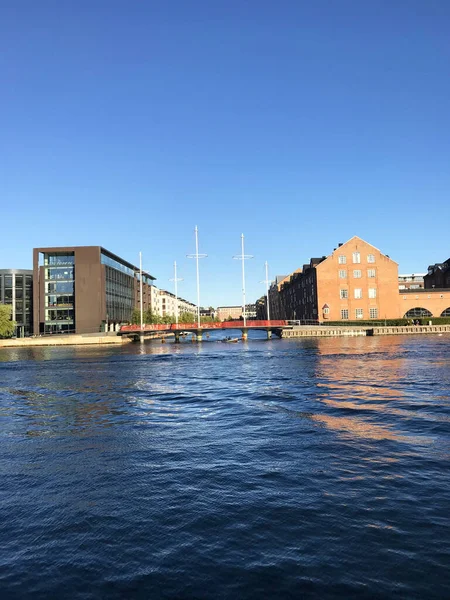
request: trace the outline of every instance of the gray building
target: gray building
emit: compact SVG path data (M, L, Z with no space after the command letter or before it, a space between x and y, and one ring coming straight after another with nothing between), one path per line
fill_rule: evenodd
M16 330L15 335L22 337L32 334L33 324L33 310L32 306L33 294L33 270L9 269L0 269L0 304L12 305L12 318L16 323Z

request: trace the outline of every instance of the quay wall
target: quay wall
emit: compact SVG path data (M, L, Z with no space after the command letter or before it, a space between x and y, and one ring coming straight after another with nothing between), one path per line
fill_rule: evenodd
M371 328L367 327L358 328L352 327L333 327L319 326L315 327L299 326L292 329L281 331L281 338L286 339L304 337L338 337L361 336L397 335L426 334L439 334L450 333L450 325L429 325L427 326L400 326L378 327Z
M334 327L319 326L315 327L299 326L292 329L283 329L280 336L284 339L288 338L309 337L332 337L367 336L367 328L341 327L338 326Z
M81 345L119 345L130 342L131 339L114 335L98 335L94 336L92 335L72 334L70 335L46 336L31 338L7 339L0 339L0 348L16 347L47 346L58 346Z
M423 326L408 326L386 327L377 327L373 328L371 335L377 336L382 335L397 335L420 334L437 334L450 333L450 325L433 325L429 326L425 325Z

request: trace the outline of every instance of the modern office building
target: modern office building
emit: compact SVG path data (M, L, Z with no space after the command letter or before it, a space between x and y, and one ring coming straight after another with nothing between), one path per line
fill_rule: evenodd
M33 253L33 321L35 334L52 333L92 333L107 329L112 330L119 325L130 321L133 309L140 307L140 268L99 246L70 247L34 248ZM144 311L151 306L151 282L156 279L147 272L143 272L142 293Z
M16 323L16 329L15 336L22 337L32 334L33 328L33 312L32 308L33 296L33 270L28 270L4 269L0 271L0 304L12 305L12 318Z

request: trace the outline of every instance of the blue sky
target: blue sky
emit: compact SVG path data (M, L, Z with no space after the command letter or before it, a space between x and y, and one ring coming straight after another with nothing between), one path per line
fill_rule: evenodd
M196 302L195 264L184 256L194 251L194 225L199 226L200 250L209 256L201 262L202 305L239 304L241 300L241 264L231 258L240 252L240 234L245 233L247 252L255 257L246 263L247 299L254 300L264 292L264 260L269 262L270 275L290 273L312 257L325 255L354 235L361 236L397 261L401 272L418 272L450 256L448 226L450 214L450 3L446 0L332 1L204 0L140 1L94 0L78 2L7 0L0 6L0 268L31 268L33 246L101 245L135 263L142 249L145 268L157 277L157 285L171 290L173 260L179 264L179 294Z

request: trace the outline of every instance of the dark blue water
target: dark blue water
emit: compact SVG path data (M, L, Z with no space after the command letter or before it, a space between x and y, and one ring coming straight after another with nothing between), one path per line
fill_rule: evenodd
M450 337L424 337L251 341L247 344L162 344L158 342L115 348L42 348L0 351L0 598L421 598L450 598Z

